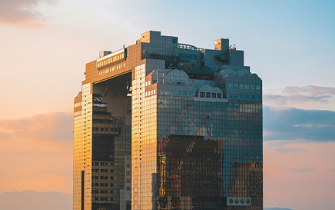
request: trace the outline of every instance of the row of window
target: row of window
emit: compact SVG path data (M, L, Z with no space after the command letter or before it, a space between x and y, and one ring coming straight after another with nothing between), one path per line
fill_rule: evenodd
M100 169L100 172L108 172L108 169ZM92 172L99 172L99 169L92 169ZM113 168L112 170L111 168L110 172L114 172Z
M149 86L151 82L152 81L146 81L145 84L145 86Z
M107 197L100 197L100 200L99 197L95 197L95 201L100 201L98 200L103 201L107 201ZM110 197L109 200L112 201L113 201L113 197Z
M82 111L77 111L76 113L75 111L75 116L82 115Z
M74 107L76 108L77 107L82 106L82 102L77 102L79 103L75 103Z
M108 132L109 130L109 128L104 127L106 128L101 127L100 130L100 131L104 131ZM110 131L113 132L118 132L118 129L116 128L111 128ZM98 127L94 127L93 130L94 131L99 131L99 128Z
M99 71L99 76L101 76L101 75L109 73L115 70L121 69L121 68L125 67L125 63L121 63L121 64L116 65L106 69Z
M156 95L155 90L150 90L152 91L147 91L145 94L146 96L155 95L155 93Z
M93 162L92 165L98 165L96 166L101 165L109 166L108 165L114 166L113 165L113 163L108 164L110 163L108 162Z
M228 89L242 89L249 90L249 89L253 90L257 89L255 90L260 90L260 85L255 85L257 86L253 85L237 84L228 84Z
M171 90L173 91L166 90L164 91L160 91L160 94L167 95L178 95L189 96L193 96L194 94L194 92L192 91L177 91ZM195 97L208 98L218 98L220 99L224 96L220 93L203 92L201 92L196 94L195 93ZM147 97L147 92L146 95ZM148 94L149 96L149 93Z
M101 181L102 180L106 180L109 179L108 176L100 176ZM92 179L99 179L99 176L92 176ZM112 176L109 178L112 180L114 180L114 177Z
M200 51L200 48L197 48L191 45L185 44L178 44L178 48L183 49L187 49L191 50Z
M100 190L100 193L104 193L106 194L109 192L106 190ZM99 190L92 190L92 193L99 193ZM113 190L110 190L109 193L113 194Z
M248 99L255 100L261 100L261 96L259 95L246 95L248 94L233 95L232 94L228 96L230 97L228 98L233 99L241 99L250 100Z
M102 165L109 166L107 165L113 166L113 163L112 162L108 163L110 162L93 162L92 165L96 165L97 166L101 165L102 167ZM130 168L130 164L126 164L126 168ZM92 171L95 170L100 170L98 169L92 169ZM108 170L106 169L100 169L103 170ZM110 171L113 172L113 170ZM94 171L97 172L99 171ZM109 171L104 171L107 172ZM102 170L101 172L103 172Z
M178 95L189 96L193 96L194 94L194 92L192 91L177 91L173 90L169 91L170 90L166 90L164 91L162 90L158 92L162 95Z
M122 53L117 55L116 55L107 59L101 61L97 63L97 66L98 68L102 66L107 65L109 64L117 61L124 58L124 53Z
M100 187L108 187L108 183L100 183ZM99 183L92 183L92 187L93 186L99 187ZM113 187L113 183L110 183L110 187Z
M197 56L196 55L184 54L178 54L178 56L183 57L187 57L191 59L197 59Z
M196 94L195 97L199 97L197 96L204 98L204 97L209 98L222 98L222 94L220 93L216 93L204 92L200 92L200 94Z

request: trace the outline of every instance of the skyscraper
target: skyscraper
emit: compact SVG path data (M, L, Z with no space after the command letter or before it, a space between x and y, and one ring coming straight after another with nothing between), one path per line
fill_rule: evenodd
M134 209L232 209L259 210L263 209L262 94L262 80L255 74L250 73L250 67L244 65L244 52L230 46L228 38L215 40L215 49L202 49L191 45L179 43L177 37L162 36L160 32L149 31L142 34L135 44L114 52L102 51L97 60L91 62L86 65L86 78L82 85L82 90L75 99L74 154L74 209L107 209Z

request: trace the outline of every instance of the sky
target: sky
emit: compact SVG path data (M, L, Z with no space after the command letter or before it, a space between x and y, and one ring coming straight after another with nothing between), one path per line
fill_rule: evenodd
M236 44L237 49L245 50L245 64L251 67L251 71L258 74L263 79L264 144L264 206L290 208L295 210L334 209L335 179L335 84L335 39L335 1L297 0L199 1L192 0L168 1L146 0L141 1L129 0L118 1L108 0L0 0L0 96L1 100L0 119L0 163L2 167L0 175L0 192L31 190L42 192L54 191L68 193L72 193L73 99L80 90L81 82L84 78L85 64L96 59L100 50L116 50L135 43L142 33L149 30L161 31L163 35L179 36L179 42L214 49L214 40L220 38L229 38L231 44Z

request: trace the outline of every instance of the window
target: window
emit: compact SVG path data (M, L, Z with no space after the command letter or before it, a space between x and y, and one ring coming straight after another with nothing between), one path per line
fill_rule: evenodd
M189 94L189 96L193 96L193 91L190 91Z
M200 97L205 97L205 93L204 92L200 92Z
M110 193L113 194L113 190L110 190Z
M104 128L100 128L100 131L104 131Z
M258 84L256 87L256 90L260 90L260 86Z
M251 99L254 100L255 99L255 95L251 95Z
M247 89L249 89L249 85L245 85L245 89L249 90Z
M245 95L245 99L250 99L250 95Z
M186 96L187 96L187 91L183 91L183 95Z
M206 98L210 98L210 93L208 92L206 92Z
M126 179L126 183L130 183L130 179Z
M242 93L240 96L240 99L244 99L244 95Z
M130 175L130 171L128 171L127 170L126 175Z
M254 90L255 89L255 85L251 85L251 90Z
M244 84L240 84L240 89L244 89Z
M216 98L216 93L212 93L212 98Z
M256 95L256 99L259 100L260 100L260 95Z
M233 89L233 84L228 84L228 89Z
M112 181L114 179L112 175L110 178Z
M239 85L238 84L234 84L234 89L238 89L239 87Z
M130 191L130 187L126 187L126 190L129 191Z

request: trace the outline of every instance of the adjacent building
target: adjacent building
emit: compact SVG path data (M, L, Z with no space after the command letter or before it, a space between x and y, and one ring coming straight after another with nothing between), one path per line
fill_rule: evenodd
M74 210L100 210L129 209L136 210L163 209L173 209L198 210L202 209L263 210L263 160L262 137L262 81L257 75L250 72L250 67L244 65L244 52L230 46L228 38L215 40L214 49L205 49L178 42L178 37L162 36L160 32L150 31L142 34L135 44L114 52L106 51L100 52L98 59L87 64L82 89L74 101Z

